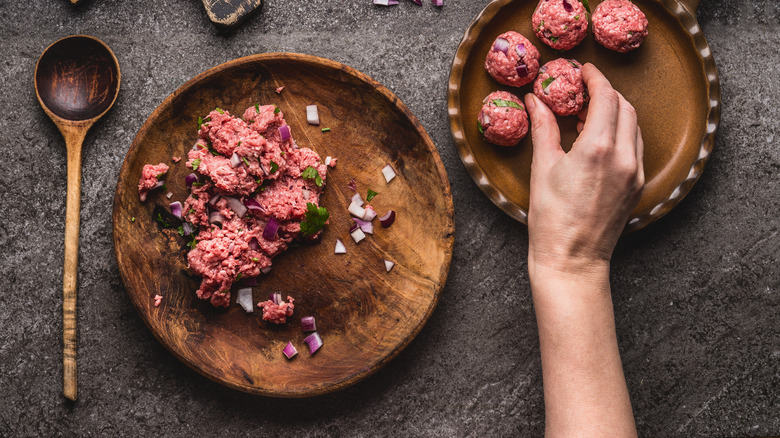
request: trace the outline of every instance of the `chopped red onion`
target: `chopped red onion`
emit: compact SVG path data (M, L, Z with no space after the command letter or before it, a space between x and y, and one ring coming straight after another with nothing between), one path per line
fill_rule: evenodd
M302 317L301 320L301 326L303 331L305 332L309 332L316 331L316 327L315 318L312 316L308 316L306 317Z
M314 354L323 344L322 340L320 336L317 332L314 332L308 336L303 341L308 345L310 350L310 354Z
M260 246L258 241L257 238L254 237L250 239L250 240L248 243L249 248L253 250L258 251L260 250Z
M231 241L227 249L228 254L229 253L232 253L235 247L235 243L232 241Z
M377 214L371 205L367 205L365 209L365 213L363 217L363 220L371 222L377 215Z
M392 167L388 164L382 170L382 172L385 178L387 183L389 183L396 175L396 174Z
M364 202L360 194L359 193L355 193L351 199L351 201L361 207L364 205Z
M509 41L503 38L497 38L494 43L493 48L494 51L500 51L507 55L509 47Z
M484 126L482 127L488 126L491 122L491 120L488 114L483 111L480 115L481 123Z
M354 179L355 178L351 179L347 187L353 191L357 192L357 185Z
M191 187L193 183L198 181L198 177L196 173L191 173L185 177L185 182L188 188L192 188Z
M329 166L331 162L332 158L331 156L326 156L325 161L324 159L324 164L327 166Z
M571 4L570 4L568 0L563 0L563 6L565 11L568 12L572 12L573 10L573 8Z
M526 65L524 64L520 64L515 67L516 73L517 73L519 77L524 77L528 75L528 70Z
M432 4L435 6L439 7L443 6L443 0L432 0Z
M396 5L399 3L398 0L373 0L373 4L378 5L387 6Z
M259 279L256 277L245 277L241 279L241 284L245 286L249 286L251 287L258 286L259 284Z
M244 207L245 205L247 209L262 212L264 212L264 210L257 200L251 197L246 197L243 201Z
M288 125L283 125L278 128L278 129L281 139L282 142L289 140L291 136L290 129Z
M169 205L171 210L171 213L175 216L180 219L182 219L182 205L180 201L175 201Z
M262 235L265 240L272 241L276 239L276 235L279 227L279 224L274 217L271 217L267 223L263 231Z
M252 290L251 288L242 288L238 289L236 302L248 313L253 313Z
M283 353L287 358L288 360L291 359L298 354L298 352L291 342L287 342L289 343L284 347L283 352Z
M373 226L372 222L363 220L358 218L353 218L353 220L360 228L363 232L369 234L373 234Z
M334 254L346 254L346 250L345 246L341 240L337 239L335 247Z
M318 108L316 104L312 105L310 105L306 107L307 116L307 120L309 124L315 125L319 125L320 123L318 112Z
M215 207L217 203L221 198L221 195L217 194L215 194L209 201L209 205L213 207Z
M235 212L238 217L243 217L246 212L248 208L240 201L236 198L225 196L224 198L227 202L228 206Z
M166 198L170 199L171 198L173 194L172 192L169 192L166 194Z
M553 80L548 83L546 87L543 88L543 91L545 95L549 95L550 93L550 88L549 90L550 85L555 81Z
M311 191L307 189L302 189L302 196L304 200L309 200L311 195Z
M272 267L270 266L266 266L259 271L264 274L268 274L271 270Z
M273 301L274 304L278 306L279 305L283 302L281 293L271 293L273 294L269 294L269 298Z
M163 180L159 180L149 191L154 190L161 187L165 184L165 181Z
M365 209L360 206L361 205L357 203L353 200L349 206L348 209L349 213L356 217L360 218L364 217L365 213ZM362 205L362 200L361 203Z
M384 260L385 267L387 272L391 272L389 271L394 267L395 263L391 261L387 260Z
M241 160L239 156L234 152L231 157L230 160L231 166L234 168L238 167L241 163Z
M182 226L184 236L188 236L191 235L194 230L193 229L192 225L188 222L184 222Z
M515 49L518 56L522 58L523 57L527 54L526 49L524 43L522 43L517 45L516 45Z
M358 243L366 237L363 231L358 227L355 228L357 229L355 229L350 232L351 236L355 242L356 243Z
M213 224L217 224L221 225L226 221L224 217L218 212L212 212L209 217L209 222Z
M422 6L422 1L420 0L411 0L420 6Z
M394 223L396 214L394 210L389 210L387 213L379 218L383 228L387 228L389 227Z

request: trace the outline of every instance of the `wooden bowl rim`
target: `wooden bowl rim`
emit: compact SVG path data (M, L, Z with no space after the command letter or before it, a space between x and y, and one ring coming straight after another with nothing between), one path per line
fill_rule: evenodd
M138 314L157 340L178 359L192 369L211 380L234 389L257 395L284 398L303 398L331 393L351 386L374 374L400 353L419 333L430 317L437 304L447 279L454 246L454 209L450 184L442 161L437 149L427 132L416 117L394 93L367 75L351 67L336 61L311 55L286 52L270 52L238 58L218 65L199 74L178 88L161 102L147 119L137 133L125 157L116 185L112 218L112 231L115 231L121 214L119 195L121 183L129 176L129 159L137 153L140 147L140 138L145 136L159 115L171 105L173 99L206 80L216 73L257 63L279 61L283 62L290 61L315 64L322 67L341 71L369 85L386 99L390 105L401 112L412 124L416 129L436 165L435 169L439 176L445 202L448 227L447 239L443 249L445 257L439 272L439 278L431 302L419 322L405 339L383 358L371 366L342 380L327 386L316 386L306 391L270 391L256 386L237 384L214 376L182 355L170 345L164 341L152 326L142 304L127 288L127 279L131 274L119 261L120 255L117 234L113 232L114 250L123 284Z
M673 16L692 39L692 43L702 65L708 87L708 115L705 120L704 135L700 144L699 153L686 176L667 197L654 206L648 213L630 217L623 233L629 233L641 229L661 218L674 208L691 190L702 174L713 150L720 117L721 96L718 71L710 48L695 18L679 0L652 0L661 4ZM516 0L494 0L485 7L472 22L466 31L453 58L448 85L448 114L451 134L461 160L474 181L493 203L514 219L527 225L527 210L510 201L500 188L493 185L485 172L475 160L465 134L460 105L459 89L466 61L483 29L503 8Z

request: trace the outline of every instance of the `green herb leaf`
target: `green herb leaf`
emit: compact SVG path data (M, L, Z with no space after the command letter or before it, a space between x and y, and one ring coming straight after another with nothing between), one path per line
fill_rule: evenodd
M581 2L584 6L587 12L590 13L591 13L590 6L589 8L588 0L581 0Z
M259 104L255 104L255 108L257 113L259 113Z
M205 185L205 183L195 182L193 182L192 186L201 186Z
M200 130L202 125L203 125L204 121L202 118L202 117L199 116L197 121L198 125L198 130Z
M195 159L197 160L193 160L192 165L193 170L197 170L201 162L201 159Z
M249 166L250 166L250 164L246 158L245 157L241 157L241 158L246 165Z
M239 281L243 276L243 274L241 271L236 277L235 281Z
M555 77L551 77L553 76L546 78L542 83L542 85L543 89L544 89L548 88L551 83L555 80Z
M224 111L218 107L214 109L216 110L215 111L219 112L220 114L224 114Z
M270 173L275 173L277 172L279 167L278 164L272 161L269 163L271 164L271 168Z
M378 193L368 188L366 200L369 202L377 195L378 195Z
M580 67L580 65L579 65L575 62L571 60L567 60L575 69L579 69Z
M478 119L477 123L478 131L482 134L484 135L484 128L480 121Z
M557 43L558 39L558 37L552 36L549 38L550 40L553 44Z
M184 233L183 226L179 226L177 229L179 235L183 237L184 235Z
M168 228L170 227L170 224L164 219L160 213L159 212L155 218L155 220L159 222L163 227Z
M281 110L280 109L278 106L275 106L274 114L278 114Z
M323 132L327 132L331 131L331 128L322 128L321 131Z
M132 217L131 220L131 222L135 222L135 217Z
M574 18L574 20L579 20L580 16L581 15L576 15Z
M186 245L190 248L193 249L196 247L197 243L196 237L194 232L192 235L191 233L191 241Z
M498 99L493 99L492 102L498 107L511 107L521 109L523 109L523 106L513 101L504 100Z
M196 212L192 207L187 214L190 215L190 214L194 214Z
M257 262L260 260L257 258L253 257L251 260L255 262Z
M307 236L313 235L322 230L329 217L329 213L325 207L318 207L313 203L309 202L307 205L307 211L304 220L301 222L300 227L302 235Z
M315 183L318 187L322 187L323 181L318 172L314 167L308 166L302 173L302 177L306 179L313 179Z

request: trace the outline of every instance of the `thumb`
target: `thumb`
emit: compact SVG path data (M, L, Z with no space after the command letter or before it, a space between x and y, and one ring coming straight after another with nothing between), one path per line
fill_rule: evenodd
M533 162L537 165L549 165L556 161L564 153L561 147L560 131L555 117L551 110L539 99L534 94L530 93L525 96L526 109L528 109L531 123L531 131L533 147Z

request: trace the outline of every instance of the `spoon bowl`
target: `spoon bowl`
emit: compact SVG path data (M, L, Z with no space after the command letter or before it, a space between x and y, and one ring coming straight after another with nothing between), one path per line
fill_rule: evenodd
M37 98L46 113L57 126L65 140L67 152L67 191L63 281L63 393L66 398L76 401L76 302L80 213L82 144L90 127L112 107L119 92L121 76L117 59L109 47L97 38L84 35L74 35L58 40L47 48L39 59L35 70L34 81Z

